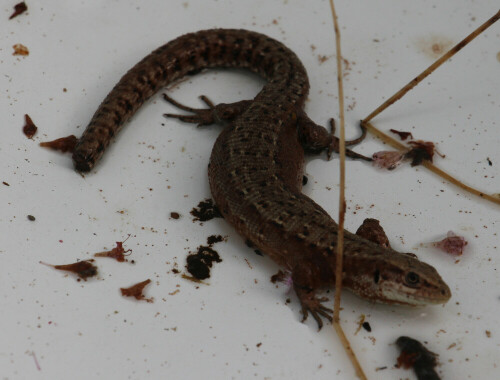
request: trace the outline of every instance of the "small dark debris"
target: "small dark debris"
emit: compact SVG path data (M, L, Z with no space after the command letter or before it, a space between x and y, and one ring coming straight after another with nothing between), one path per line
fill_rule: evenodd
M406 140L409 136L412 140L413 138L413 136L411 132L399 131L394 129L390 129L390 133L391 132L398 135L402 141Z
M23 127L23 132L30 140L36 133L38 128L36 126L28 114L25 114L25 124Z
M224 241L224 237L221 235L212 235L207 238L207 243L211 248L214 244Z
M397 368L402 367L406 369L413 368L419 380L440 380L440 378L434 369L437 364L437 359L438 355L428 350L418 341L409 337L402 336L397 339L396 343L400 349L401 353L397 360Z
M192 220L202 222L210 220L218 217L222 217L219 211L215 205L212 199L206 199L200 202L196 207L192 209L190 213L195 218Z
M177 212L172 212L171 211L170 216L172 219L176 219L176 220L180 218L180 214Z
M370 326L369 322L364 322L363 324L362 322L362 326L367 332L371 332L372 331L371 324Z
M190 274L197 279L203 280L210 277L210 269L212 266L213 262L221 262L222 260L217 252L211 248L206 246L200 246L196 254L192 254L188 255L187 260L187 269Z
M10 186L10 184L4 181L3 182L2 181L3 185L8 186Z
M14 6L14 10L13 14L9 17L9 20L14 18L20 15L25 12L28 8L25 2L21 2L15 5Z
M411 141L407 144L413 145L413 148L405 154L405 158L412 159L411 167L420 165L424 160L426 160L432 163L433 162L433 158L435 151L435 144L432 142L419 140L415 141Z
M180 272L177 268L173 268L172 271L175 275L176 274L180 273Z
M493 164L489 157L487 157L487 161L489 166L492 166Z
M61 138L51 141L45 142L41 142L40 145L42 147L48 148L53 150L60 151L63 153L69 152L73 152L76 145L78 141L77 137L73 135L72 135L65 137Z
M274 284L278 282L283 282L285 281L287 277L287 273L281 270L280 269L277 273L271 276L271 282Z
M37 219L32 215L27 215L28 220L30 221L34 221Z

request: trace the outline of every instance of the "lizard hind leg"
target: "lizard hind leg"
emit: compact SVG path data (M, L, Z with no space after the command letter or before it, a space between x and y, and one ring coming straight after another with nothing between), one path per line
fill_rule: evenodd
M305 151L312 153L319 153L326 150L328 159L330 159L333 152L339 153L339 139L334 136L335 128L335 124L333 119L330 119L330 125L331 129L330 133L326 128L316 124L302 111L298 118L298 129L300 141L303 146ZM346 149L346 156L355 159L361 159L367 161L372 161L372 159L357 153L349 149ZM362 132L361 136L353 140L347 141L345 142L346 146L354 145L360 143L366 136L366 129L361 126Z
M207 97L201 94L200 99L209 107L203 109L188 107L178 102L166 94L164 92L163 96L164 100L176 107L191 114L184 115L178 114L164 114L165 117L175 118L187 123L196 123L198 127L214 124L223 124L233 120L242 113L243 113L252 101L250 100L245 100L229 104L223 103L216 105Z
M301 309L303 316L302 323L307 319L309 312L313 317L318 325L318 332L323 327L323 323L322 318L326 319L331 322L333 310L323 305L322 303L328 301L328 297L322 297L318 298L313 290L294 284L294 289L300 301L302 310Z

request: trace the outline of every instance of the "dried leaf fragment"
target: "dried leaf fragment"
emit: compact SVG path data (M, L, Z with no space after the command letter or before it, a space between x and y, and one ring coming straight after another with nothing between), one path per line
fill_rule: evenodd
M413 140L413 136L411 132L401 131L396 130L394 129L390 129L390 133L391 132L398 135L402 141L405 141L409 136L411 140L412 138Z
M96 276L98 272L97 267L91 263L95 260L86 260L84 261L80 261L75 263L62 265L54 265L50 264L40 261L40 265L41 264L52 267L55 269L74 273L80 278L86 281L87 278Z
M36 133L38 128L36 126L28 114L25 114L25 124L23 127L23 132L27 137L31 139Z
M13 14L9 17L9 20L12 19L25 12L28 8L25 2L20 2L14 6L14 10Z
M147 302L150 303L154 302L154 298L146 298L143 293L144 288L152 281L148 279L144 281L136 284L128 288L120 288L120 289L122 296L129 297L133 297L137 299L138 300L142 300Z
M17 44L13 45L13 47L14 50L13 55L27 56L29 55L29 51L27 47L21 44Z
M71 135L66 137L61 138L51 141L45 142L41 142L40 145L42 147L48 148L53 150L60 151L63 153L69 152L73 152L78 140L75 135Z

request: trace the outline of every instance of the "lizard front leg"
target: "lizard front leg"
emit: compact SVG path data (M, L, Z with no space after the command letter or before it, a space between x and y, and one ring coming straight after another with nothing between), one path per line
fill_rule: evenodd
M164 114L165 117L176 118L184 122L197 123L197 127L214 124L222 124L230 122L246 110L248 106L252 103L252 100L244 100L228 104L222 103L215 105L204 95L200 96L200 99L206 104L208 108L202 109L194 108L183 105L170 97L166 94L163 94L163 99L180 109L191 113L191 115L169 114L171 113Z
M328 158L330 158L333 151L334 152L339 153L339 139L334 136L335 128L335 124L333 119L330 119L330 125L332 131L328 132L327 129L315 123L308 117L304 111L300 111L297 122L299 139L305 151L311 153L319 153L326 150ZM357 153L349 149L346 149L346 156L356 159L360 159L368 161L372 161L372 159ZM362 141L366 136L366 129L362 128L362 135L356 139L345 142L346 146L354 145Z

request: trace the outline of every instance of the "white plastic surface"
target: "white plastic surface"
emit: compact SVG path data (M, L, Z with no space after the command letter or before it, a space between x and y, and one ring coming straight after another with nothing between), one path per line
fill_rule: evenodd
M355 374L330 324L319 333L312 318L302 325L297 298L268 280L278 269L268 258L257 256L222 219L193 224L189 211L209 194L206 170L211 147L220 129L216 126L200 129L161 116L175 109L156 96L146 104L120 134L95 171L83 177L73 171L70 156L43 150L37 143L72 134L80 135L99 103L125 71L158 46L186 32L215 27L241 27L265 33L283 41L302 59L311 79L311 93L305 108L311 118L321 124L338 115L333 29L328 1L192 1L28 1L29 12L9 21L15 1L3 1L0 10L0 163L0 266L0 379L352 379ZM386 173L365 163L347 161L347 228L354 231L366 216L379 219L396 249L415 253L438 269L453 291L453 299L444 306L411 309L371 304L345 292L341 317L346 332L369 379L415 378L412 372L394 368L398 352L393 342L403 334L427 342L429 349L440 354L442 379L500 379L500 327L500 296L498 224L500 207L464 193L421 168L404 167ZM344 56L348 62L345 78L347 138L356 136L358 121L438 58L435 52L456 43L498 10L498 1L349 1L337 1ZM498 170L500 163L500 24L496 24L401 100L373 121L379 128L411 131L415 138L434 141L445 158L435 160L439 166L488 193L500 193ZM204 93L217 103L253 98L263 81L240 71L211 71L191 78L170 90L173 97L187 105L202 106L196 96ZM338 161L316 157L308 161L309 183L304 190L337 219ZM213 267L207 285L195 284L172 272L174 266L184 273L185 257L213 234L228 236L228 241L214 246L224 260ZM38 263L64 264L89 258L131 235L124 247L132 249L133 264L98 258L99 277L83 282ZM467 251L459 259L418 244L442 239L450 229L468 239ZM156 300L150 304L121 297L119 289L149 278L154 280L145 293ZM388 148L370 136L355 150L367 154ZM29 114L39 129L32 141L23 136L24 114ZM355 333L360 315L365 314L373 330ZM26 57L13 56L12 44L25 44L31 53ZM172 211L181 213L179 221L169 218Z

